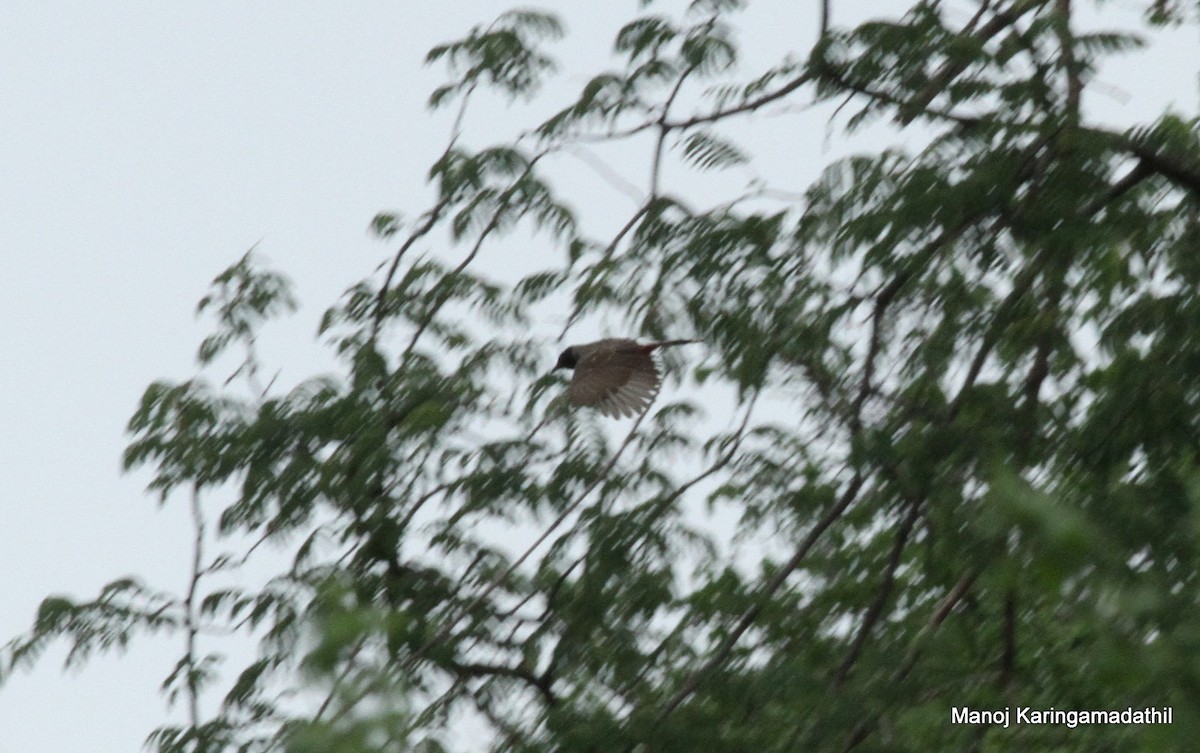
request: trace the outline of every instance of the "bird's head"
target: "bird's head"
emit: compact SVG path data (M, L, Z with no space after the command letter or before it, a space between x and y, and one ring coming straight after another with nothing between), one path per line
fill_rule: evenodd
M573 347L569 347L561 353L555 366L554 370L561 368L573 369L577 365L578 359Z

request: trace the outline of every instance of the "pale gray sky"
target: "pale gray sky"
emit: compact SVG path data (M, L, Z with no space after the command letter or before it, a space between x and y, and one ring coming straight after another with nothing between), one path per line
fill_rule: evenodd
M212 277L253 245L295 281L302 310L264 342L266 361L283 365L289 382L329 368L330 356L312 341L318 317L346 286L366 275L389 250L364 232L375 211L397 208L412 215L425 207L424 175L446 138L447 115L429 116L423 102L442 72L421 66L427 49L516 4L506 0L319 3L290 1L8 3L0 12L5 41L0 47L0 255L0 341L4 353L0 389L7 402L0 446L0 500L6 513L0 532L0 642L27 628L41 599L57 591L88 599L107 581L137 573L164 590L184 587L190 532L182 505L161 511L142 491L144 478L119 475L125 424L145 386L155 378L188 378L204 326L193 318L194 305ZM0 751L136 751L165 714L157 686L178 655L178 639L138 641L129 654L94 660L82 673L60 674L61 650L52 651L34 673L15 676L0 692ZM1150 50L1104 72L1088 105L1095 119L1123 124L1147 121L1169 101L1195 114L1200 44L1193 29L1168 33ZM556 49L565 62L560 92L576 88L599 68L616 26L639 6L630 0L611 4L546 3L564 9L571 37ZM813 8L776 0L748 18L743 34L749 72L811 42ZM782 187L800 191L818 168L846 150L814 112L812 129L761 146L780 155L760 168ZM630 203L581 164L567 161L554 170L596 198L583 214L627 214ZM500 138L535 117L498 106L467 124L476 144ZM836 23L880 9L879 2L834 3ZM769 115L743 120L743 141L754 146ZM1107 2L1110 26L1124 22L1136 4ZM625 179L644 184L644 161L631 161Z

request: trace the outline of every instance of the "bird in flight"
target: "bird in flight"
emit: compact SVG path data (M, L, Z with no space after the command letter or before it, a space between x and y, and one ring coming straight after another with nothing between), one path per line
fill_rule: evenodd
M574 370L568 392L571 403L577 406L596 406L602 414L611 417L635 416L645 410L657 394L661 381L661 374L652 353L660 348L698 342L688 339L661 341L642 344L627 338L609 338L586 344L569 346L559 357L554 369L565 368Z

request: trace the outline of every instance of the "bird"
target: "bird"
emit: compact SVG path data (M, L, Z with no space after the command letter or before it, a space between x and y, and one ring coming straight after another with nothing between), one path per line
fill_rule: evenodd
M637 415L646 409L657 394L661 381L661 374L652 353L661 348L698 342L690 339L659 341L643 344L629 338L607 338L590 343L570 346L561 353L553 370L564 368L574 370L568 392L570 401L574 406L595 406L602 414L613 418Z

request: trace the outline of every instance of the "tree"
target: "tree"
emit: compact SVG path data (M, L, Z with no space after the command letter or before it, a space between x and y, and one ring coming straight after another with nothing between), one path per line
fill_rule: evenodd
M217 329L199 348L204 365L240 346L249 394L197 380L151 384L131 421L127 465L153 468L152 489L169 502L189 498L197 522L192 587L183 595L153 593L135 579L112 582L93 602L47 598L29 634L7 644L3 671L28 664L56 637L71 641L73 661L158 629L182 634L186 650L164 688L189 709L187 725L162 727L151 737L158 750L449 750L467 737L501 750L1180 750L1200 732L1197 574L1200 420L1200 130L1195 116L1166 113L1124 133L1088 122L1080 102L1098 61L1138 45L1136 30L1079 34L1071 0L984 2L961 24L938 2L917 2L899 19L838 28L824 3L812 46L747 80L738 80L735 0L696 0L678 17L651 9L623 26L614 44L621 68L592 77L575 99L513 143L470 149L457 131L430 170L437 198L412 219L380 214L374 229L396 249L379 269L328 310L321 326L344 366L280 394L258 383L257 326L292 305L285 279L247 256L216 279L200 308L215 315ZM571 320L606 317L648 337L701 336L709 353L690 372L706 389L733 394L737 421L715 431L693 401L663 398L628 429L563 405L561 379L544 374L554 349L531 325L565 301ZM744 115L782 106L841 101L846 133L871 120L927 133L927 145L911 153L893 147L836 161L798 198L761 184L704 210L667 167L718 170L754 159L729 133ZM544 45L563 34L557 18L517 10L429 53L452 72L430 103L461 110L487 90L529 99L554 69ZM585 144L621 145L651 143L646 195L611 235L591 238L545 172L563 152ZM1088 710L1173 707L1173 724L952 724L952 708ZM511 282L477 274L477 260L503 236L533 230L564 253L557 265ZM231 678L216 673L202 631L213 623L261 639L259 659ZM260 589L229 577L265 540L290 549L291 564ZM1195 8L1157 1L1146 5L1146 24L1196 24ZM415 256L443 233L458 251ZM218 712L205 717L199 699L224 691ZM239 547L232 555L210 555L214 543Z

